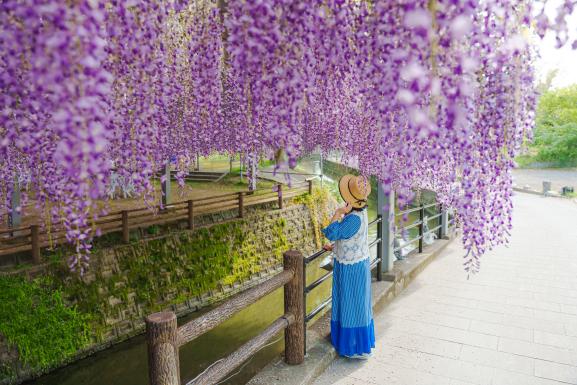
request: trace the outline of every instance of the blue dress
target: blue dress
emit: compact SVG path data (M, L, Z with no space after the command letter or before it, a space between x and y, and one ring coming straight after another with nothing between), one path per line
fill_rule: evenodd
M354 211L345 216L341 222L334 222L323 230L324 235L330 240L335 242L332 293L331 342L341 356L352 356L369 354L375 346L374 323L372 315L371 298L371 279L367 232L368 223L366 210L360 212Z

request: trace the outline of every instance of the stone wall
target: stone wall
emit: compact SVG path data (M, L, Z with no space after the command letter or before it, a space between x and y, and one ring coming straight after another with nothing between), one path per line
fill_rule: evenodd
M333 205L328 193L315 191L314 195L296 198L283 209L253 208L247 210L243 219L228 217L226 213L222 217L211 219L220 222L209 226L210 219L205 219L204 226L193 230L183 230L177 225L160 228L154 237L143 231L133 234L131 244L97 248L92 256L88 272L81 277L71 273L61 261L46 264L41 270L34 266L34 276L50 277L50 286L46 289L60 291L68 304L88 319L89 342L75 353L44 366L24 365L20 362L3 363L11 374L3 379L0 370L0 384L15 383L47 371L143 332L145 316L157 311L171 309L181 316L199 309L257 284L281 269L282 253L289 249L296 249L307 255L316 251L319 245L319 230ZM16 346L8 348L5 339L0 338L0 357L18 357ZM31 272L21 271L20 274L29 276Z

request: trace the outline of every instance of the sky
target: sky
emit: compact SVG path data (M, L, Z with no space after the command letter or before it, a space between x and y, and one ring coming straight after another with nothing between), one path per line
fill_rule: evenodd
M573 84L577 84L577 50L573 50L569 44L559 49L556 47L554 35L552 33L548 33L543 40L539 40L537 44L540 52L540 57L536 62L536 67L538 79L543 79L551 70L558 69L559 71L552 84L552 88L558 88L568 86ZM577 12L568 19L571 37L570 41L573 41L577 35L577 30L575 27L577 24ZM559 0L550 1L551 7L547 9L549 15L553 16L553 7L559 3Z

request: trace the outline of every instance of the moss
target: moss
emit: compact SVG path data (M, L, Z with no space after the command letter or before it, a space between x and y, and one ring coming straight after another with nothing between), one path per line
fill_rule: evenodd
M63 296L63 290L49 277L44 277L29 281L24 278L15 276L5 276L0 278L0 333L5 336L10 346L16 347L21 363L39 371L53 366L72 356L79 350L88 345L89 341L89 316L81 312L75 307L66 305ZM11 375L10 369L4 367L2 371L6 376Z
M88 273L83 277L70 273L61 252L55 252L50 255L49 278L30 282L18 277L17 283L3 283L13 289L3 290L0 282L0 332L4 333L1 324L7 331L11 342L23 350L24 358L32 367L41 368L60 363L88 344L101 342L110 337L121 313L126 317L134 319L219 289L224 285L232 285L246 280L266 267L282 262L282 253L293 246L287 236L289 232L287 219L273 214L267 219L260 219L256 224L254 216L193 231L184 231L164 237L111 248L101 248L94 253ZM295 199L296 203L304 203L310 209L317 241L320 245L322 227L329 195L325 190L315 189L312 195ZM32 313L22 309L25 303L39 303ZM31 330L32 318L42 320L42 326ZM5 301L3 296L19 298L16 305ZM17 318L7 318L2 312L19 314ZM10 329L5 325L27 325L21 328ZM21 292L21 297L16 296L14 291Z
M322 247L324 237L321 230L329 224L329 216L331 211L329 206L334 199L331 194L327 189L317 187L313 189L312 194L307 194L296 197L293 199L293 203L306 205L310 212L314 231L315 243L317 249Z

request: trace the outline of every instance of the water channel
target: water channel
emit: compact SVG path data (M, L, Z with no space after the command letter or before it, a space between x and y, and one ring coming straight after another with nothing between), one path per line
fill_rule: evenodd
M283 313L283 294L282 288L240 312L216 328L184 346L180 350L180 361L181 379L183 383L189 382L214 362L234 351L244 343L259 333ZM148 372L145 336L138 336L35 380L28 382L27 385L142 385L148 383ZM244 384L268 363L282 352L284 347L284 340L281 334L273 339L271 344L259 352L236 371L232 372L233 376L220 384ZM331 281L330 278L314 290L307 298L308 311L312 310L330 295ZM319 267L322 257L307 267L307 279L309 283L327 273ZM180 319L179 324L184 323L210 309L206 309ZM331 190L336 188L334 181L329 176L323 180ZM369 220L376 218L376 205L372 204L369 211ZM370 240L376 237L376 225L370 228ZM409 221L415 220L413 213ZM371 252L375 258L375 247Z

